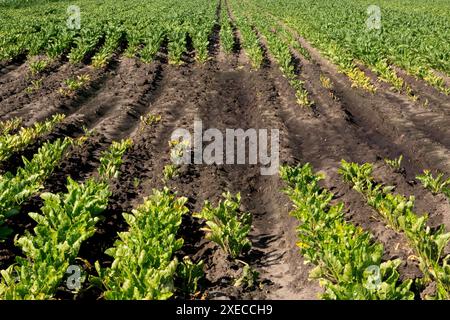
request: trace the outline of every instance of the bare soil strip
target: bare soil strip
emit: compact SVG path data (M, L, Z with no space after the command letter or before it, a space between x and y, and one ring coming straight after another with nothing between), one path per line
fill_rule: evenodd
M50 115L57 113L69 113L75 109L99 90L112 72L117 68L119 64L117 60L113 60L108 67L101 69L95 69L90 66L80 65L65 64L55 73L44 80L40 88L34 92L30 93L25 91L20 93L18 97L12 97L2 102L2 107L0 111L0 120L5 120L17 117L21 117L26 121L25 125L30 125L36 121L44 119ZM67 79L73 79L80 75L88 75L90 79L88 85L73 94L66 96L59 92L59 90Z
M17 69L21 68L24 64L25 58L26 57L22 56L14 60L10 61L0 61L0 84L7 83L10 79L15 78L10 76L10 73L15 73Z
M15 100L19 96L24 95L33 91L35 87L37 87L43 83L44 79L48 78L60 69L63 64L61 60L51 61L45 70L33 75L29 67L29 63L24 63L14 71L7 74L4 78L0 78L0 101L3 107L3 102L9 100Z

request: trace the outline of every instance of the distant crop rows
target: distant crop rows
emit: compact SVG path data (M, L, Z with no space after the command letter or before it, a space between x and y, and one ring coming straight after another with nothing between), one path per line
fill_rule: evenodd
M448 77L450 73L450 18L439 13L438 5L427 5L427 1L417 1L406 8L400 0L380 3L380 11L369 9L370 3L366 1L330 1L317 3L309 0L279 2L275 1L244 0L223 2L221 24L226 26L227 3L231 13L236 15L235 23L242 34L244 48L256 67L260 67L262 56L257 47L258 37L262 36L267 40L269 49L285 72L290 73L287 45L303 53L307 52L294 42L293 34L280 26L283 22L313 44L359 87L374 90L369 80L359 68L359 62L365 65L396 90L412 95L411 90L397 72L398 67L419 78L447 94L450 90L443 77ZM170 63L182 64L182 56L187 50L187 36L191 39L197 62L204 62L208 57L209 36L216 21L216 3L212 1L191 0L182 2L133 0L125 2L104 1L100 7L93 1L79 1L80 17L80 29L72 29L68 23L74 13L68 10L70 2L62 1L23 6L3 5L0 19L7 22L0 25L0 61L12 59L24 54L31 57L43 54L53 59L63 56L73 63L89 61L95 67L104 67L114 54L122 50L127 57L138 57L147 62L152 62L163 43L167 45ZM300 96L300 101L307 106L308 100L299 83L292 78L291 82ZM378 14L381 29L369 30L366 22ZM222 32L221 39L227 52L232 47L231 40ZM49 63L41 59L32 65L38 72Z
M106 1L100 6L94 1L83 1L78 4L80 18L77 23L77 11L67 11L72 2L63 1L34 5L17 9L2 9L0 20L9 22L0 26L0 60L11 59L23 54L31 56L44 54L53 59L66 55L71 63L78 63L90 58L94 66L103 67L121 45L126 45L125 55L130 56L138 55L145 61L152 61L164 39L168 42L170 61L175 64L180 63L182 54L186 51L186 35L190 34L199 61L206 60L208 40L215 18L216 3L212 1L208 3L198 0L194 0L181 3L174 1L151 1L134 0L125 2Z
M411 74L420 78L449 95L449 88L445 86L444 80L433 71L443 72L446 76L450 76L450 17L439 13L449 10L448 2L443 1L433 4L422 0L410 2L408 6L402 1L383 1L377 4L380 12L375 9L370 10L371 2L361 0L329 1L297 0L279 2L272 0L247 0L243 3L251 3L261 10L274 15L296 30L324 53L329 59L335 63L347 74L351 75L356 66L354 62L361 61L374 71L382 79L388 82L400 91L404 85L403 81L397 76L394 65L404 69ZM367 29L367 20L379 13L380 29Z

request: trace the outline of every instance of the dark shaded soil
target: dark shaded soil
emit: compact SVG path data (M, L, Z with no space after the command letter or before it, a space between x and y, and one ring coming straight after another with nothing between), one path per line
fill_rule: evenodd
M0 75L0 102L6 103L11 100L16 100L21 94L26 93L31 93L31 89L34 83L42 82L61 68L62 62L58 60L49 63L46 68L42 71L36 74L32 74L28 62L22 64L12 71L8 72L5 76L1 77Z

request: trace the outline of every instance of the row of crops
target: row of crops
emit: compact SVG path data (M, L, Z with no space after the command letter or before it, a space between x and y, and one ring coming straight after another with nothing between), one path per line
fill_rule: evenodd
M346 220L344 204L334 202L334 195L320 185L323 174L317 174L309 164L281 168L280 174L286 185L285 191L295 207L291 214L300 221L298 232L300 250L307 262L315 266L309 277L319 280L325 290L322 299L412 299L432 282L436 284L436 293L426 298L449 299L450 289L450 255L445 255L450 239L450 235L443 225L430 229L427 215L421 215L414 211L414 198L395 193L395 188L379 182L373 177L373 164L367 163L362 165L342 161L340 172L344 181L348 182L380 216L386 226L405 236L418 262L423 278L401 280L398 268L403 262L399 259L384 261L384 248L370 233ZM75 148L81 147L89 137L83 136L77 139L68 138L45 142L31 160L23 159L23 166L14 174L9 172L0 176L0 193L2 201L0 209L1 241L13 236L7 221L19 214L25 214L20 207L33 196L39 194L44 201L39 213L28 213L35 222L34 230L15 237L14 243L23 252L10 267L1 271L0 294L1 299L54 299L70 267L74 264L83 243L93 236L111 195L110 183L119 176L123 156L133 144L131 140L115 141L102 155L98 172L81 184L68 177L65 194L40 193L44 183L62 160ZM129 231L119 233L114 246L105 252L114 259L110 267L103 267L98 261L95 266L96 274L83 279L104 290L103 296L107 299L168 299L177 291L173 283L177 277L185 279L184 290L192 294L197 291L197 283L203 275L203 261L193 263L188 259L179 263L175 253L182 248L183 242L178 233L184 215L191 214L186 206L187 199L166 188L155 190L131 214L123 213ZM220 246L230 258L238 259L253 246L248 237L252 223L251 213L240 211L241 196L226 193L216 207L207 200L202 211L193 215L206 223L206 238ZM450 179L441 174L434 176L429 170L416 178L433 193L446 195L450 202ZM16 124L20 122L20 118L0 123L4 137L13 137L22 148L33 143ZM177 177L179 167L171 162L163 168L166 182ZM171 140L171 158L182 158L185 145ZM29 131L53 125L63 118L57 115L43 123L37 123ZM400 170L402 158L385 161L395 171ZM35 133L35 138L45 136L46 132ZM10 150L4 143L0 149Z
M119 3L112 1L103 1L101 6L95 1L83 0L76 4L64 1L15 7L4 5L0 14L0 21L8 21L0 26L0 61L17 58L22 55L31 57L45 55L48 59L30 59L30 69L39 72L46 68L52 59L66 58L72 63L87 62L96 67L104 67L116 53L123 53L129 57L137 57L148 63L154 60L162 45L167 49L169 62L173 64L181 64L189 50L194 50L196 61L205 62L208 58L208 49L213 28L216 23L221 25L220 40L225 52L231 53L234 47L234 26L240 34L243 48L255 69L261 67L264 57L261 45L266 46L297 93L299 104L310 106L311 102L301 82L295 75L291 56L293 50L308 58L309 53L297 42L296 33L304 37L317 48L359 87L374 91L371 81L361 70L360 65L365 65L396 90L413 96L411 89L397 73L398 67L419 78L447 94L449 90L444 78L448 78L450 71L449 19L425 1L415 1L413 10L399 1L387 1L380 3L378 8L368 10L370 3L366 1L330 1L318 3L306 0L298 1L264 1L254 0L218 2L221 6L220 19L217 15L218 1L189 0L182 3L167 1L146 2L136 0ZM381 27L369 30L367 24L372 19Z
M226 54L234 54L238 40L253 69L261 69L268 59L272 59L295 91L298 105L309 106L313 103L296 69L294 52L309 60L309 52L299 44L296 33L306 38L358 86L373 91L373 86L359 66L364 64L397 90L409 92L407 86L396 71L396 65L448 94L443 75L449 75L449 18L427 2L418 0L413 10L400 1L380 1L383 28L366 31L369 2L361 0L329 1L316 2L311 0L241 0L214 1L190 0L182 2L133 0L124 2L83 0L78 3L82 15L77 23L77 9L71 1L33 2L24 6L12 1L2 5L0 31L0 62L27 57L31 71L39 74L55 59L66 59L71 64L87 63L96 68L106 67L116 54L149 62L154 61L163 48L170 64L179 65L191 57L201 64L209 59L212 31L219 24L220 45ZM348 221L345 206L336 202L332 193L321 186L322 177L309 164L282 168L280 174L286 185L285 192L294 206L292 215L299 220L298 235L300 252L313 267L310 277L319 280L324 289L323 299L413 299L433 283L437 290L426 298L450 299L450 258L447 254L450 235L443 226L431 229L428 217L415 211L415 199L395 193L395 188L383 184L374 177L372 164L343 163L339 171L343 179L357 191L387 227L405 236L423 275L420 279L404 279L398 269L403 262L399 259L386 260L384 247L368 232ZM83 183L68 178L65 193L41 192L45 183L65 157L84 144L89 137L69 138L46 141L30 159L23 158L23 164L14 172L0 174L0 241L13 239L19 253L15 263L0 272L0 299L55 299L84 243L94 236L112 195L110 184L119 177L123 157L133 145L131 140L115 141L101 157L99 169ZM225 193L219 204L205 203L200 213L188 211L186 198L167 187L152 192L130 213L122 213L128 228L117 235L117 241L106 252L113 262L108 267L98 261L88 277L79 280L100 288L105 299L169 299L178 289L195 295L198 281L203 275L203 261L180 260L175 257L184 245L179 233L183 216L192 215L204 223L205 237L219 246L229 258L245 265L243 281L253 282L257 274L244 260L243 254L253 246L248 237L252 223L252 214L240 211L241 196ZM22 119L16 118L0 123L0 164L42 140L66 119L64 115L56 115L45 121L24 128ZM416 179L434 194L442 194L450 199L450 179L444 174L426 171ZM10 221L26 213L34 222L34 229L16 236L8 225ZM70 95L91 80L87 74L65 81L60 93ZM23 212L24 204L37 194L44 200L39 212ZM166 182L177 177L180 168L172 163L166 165L162 173ZM172 156L182 156L183 145L171 140ZM400 159L385 161L395 170L402 166ZM143 125L151 126L156 118L143 118ZM176 288L174 279L183 279L183 288ZM73 25L80 22L80 28L67 26L68 17Z
M63 194L44 193L40 195L45 204L41 207L41 213L29 213L30 217L37 223L33 232L27 232L20 237L16 238L15 243L23 252L23 256L17 257L16 262L7 269L1 271L0 296L4 299L49 299L53 297L59 285L65 276L69 267L77 258L81 245L95 233L95 226L99 219L98 215L105 210L111 193L109 189L109 182L117 176L123 154L130 145L130 141L123 141L119 143L113 143L109 150L103 155L98 172L98 177L92 178L81 184L68 178L67 183L67 192ZM59 150L67 145L58 140L52 144L47 146L53 151ZM35 157L40 157L45 149L41 149Z
M131 57L138 55L144 61L152 61L161 46L163 41L167 42L170 63L180 64L183 53L187 52L187 35L189 35L198 60L205 61L208 54L209 37L214 24L217 4L213 1L207 2L196 0L181 3L174 1L157 1L149 2L137 0L118 3L114 1L103 1L100 6L97 1L84 0L74 4L68 1L60 1L47 4L37 4L19 8L1 8L0 21L9 21L0 25L0 60L13 59L24 54L31 56L44 54L52 59L66 56L71 63L91 61L94 67L103 67L115 52L125 49L125 55Z
M358 299L383 300L414 299L414 292L421 292L433 282L436 286L435 294L425 295L426 299L448 300L450 292L450 255L446 254L450 240L450 234L443 225L433 228L428 225L428 214L419 214L414 211L415 201L414 196L406 197L394 192L395 188L379 182L372 176L373 165L369 163L362 164L343 162L339 172L344 180L352 186L380 216L387 227L405 236L419 264L423 277L415 279L401 279L397 268L403 263L400 259L381 261L384 254L383 245L377 242L370 233L346 221L344 203L333 203L334 194L320 186L320 180L324 179L323 174L315 173L310 164L281 168L281 176L288 186L285 191L294 204L294 209L291 214L300 221L298 232L300 250L308 263L316 266L310 273L311 279L318 279L326 291L322 297L326 299ZM434 192L447 195L450 178L446 180L440 175L435 178L426 170L424 175L416 177L422 182L424 187L433 190L430 185L440 185ZM397 166L391 166L395 171Z
M380 79L389 83L399 91L407 89L392 66L396 66L436 87L444 93L449 94L449 89L440 73L448 77L450 73L450 17L443 12L448 12L449 8L448 2L442 1L438 3L421 0L412 2L396 1L378 1L376 8L371 1L358 0L332 1L295 0L289 1L259 0L246 0L242 2L253 6L253 10L259 10L267 15L273 15L294 29L309 41L334 63L338 65L343 73L354 79L356 84L364 88L364 79L360 79L356 73L358 62L362 62L378 75ZM367 28L371 21L379 23L379 27Z
M235 16L236 23L241 33L243 45L244 49L255 68L260 68L263 62L264 57L261 44L265 45L275 60L284 76L286 77L291 85L295 90L298 104L304 106L310 106L312 103L309 98L308 93L303 87L303 83L298 77L295 71L295 67L291 50L291 46L295 48L300 48L300 52L306 51L297 43L292 34L279 26L276 21L269 16L262 14L252 6L240 1L231 0L229 2Z
M0 299L14 300L19 299L53 299L58 297L58 291L67 281L67 274L77 266L76 262L81 246L97 232L96 227L108 205L111 195L110 184L119 177L123 157L133 144L131 139L115 142L102 154L97 172L81 184L68 177L65 193L41 192L46 181L65 157L89 140L89 134L76 139L68 138L44 142L31 160L23 159L23 164L16 173L6 172L0 176L0 194L1 198L0 217L0 242L14 237L14 245L22 251L16 258L16 262L0 273ZM76 280L80 286L84 281L101 289L105 299L159 299L169 299L177 289L190 294L197 294L197 282L203 275L203 261L194 263L187 257L180 263L174 255L183 247L183 240L178 233L183 215L191 214L186 206L187 198L178 196L166 186L161 190L155 190L131 213L122 213L129 231L119 233L114 246L105 252L114 259L110 266L104 267L97 261L95 265L95 274L85 275ZM251 226L251 214L240 212L240 195L226 193L216 207L207 200L202 211L193 216L206 222L206 237L220 246L231 258L236 259L252 247L248 237ZM64 116L56 115L49 120L29 128L20 128L21 118L1 122L2 138L15 142L15 152L8 143L0 145L2 152L18 153L38 139L46 136L51 127L63 120ZM44 200L39 213L29 211L28 216L34 221L33 229L14 235L8 224L20 214L26 214L22 206L37 194ZM177 177L178 165L167 164L164 171L165 182ZM183 157L182 144L171 141L173 156ZM142 125L151 127L155 122L142 118ZM183 280L182 288L175 288L175 278Z

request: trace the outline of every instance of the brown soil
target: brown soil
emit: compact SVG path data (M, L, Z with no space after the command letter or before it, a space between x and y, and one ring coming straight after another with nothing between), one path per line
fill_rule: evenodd
M375 94L352 88L349 80L304 40L299 37L301 44L312 54L310 62L293 50L299 79L303 80L314 104L312 108L302 108L296 102L295 93L266 50L265 65L260 71L253 71L239 45L240 33L235 31L237 45L233 55L227 57L218 47L218 32L216 28L211 39L211 59L203 65L193 62L191 53L185 56L186 63L180 67L168 65L163 50L152 64L144 64L134 59L116 57L105 69L95 70L85 65L60 64L44 76L41 89L32 93L25 93L27 78L25 64L0 66L0 121L21 115L29 126L58 112L68 115L52 134L42 138L2 166L2 170L16 170L22 155L30 157L44 141L64 136L76 137L83 134L82 126L93 131L84 146L71 151L45 184L45 191L64 192L67 176L82 181L95 173L101 153L114 140L131 137L135 143L125 156L119 179L112 186L113 196L95 235L84 244L79 255L90 275L96 275L92 267L96 260L105 267L113 261L103 253L117 238L117 232L127 230L122 214L139 205L152 189L164 187L163 168L170 163L168 142L175 128L185 128L192 132L194 120L201 119L205 129L280 129L280 161L285 164L312 163L315 169L326 173L325 186L335 194L335 201L344 201L348 220L371 232L385 247L385 259L401 258L404 262L400 269L402 278L418 278L422 276L415 262L410 259L412 252L404 237L390 229L366 203L337 173L341 160L375 163L375 179L395 186L398 193L416 196L416 212L430 214L430 227L444 224L450 230L450 204L443 196L433 196L416 182L415 176L426 168L450 173L450 146L448 100L416 80L410 79L416 90L430 99L429 108L424 108L380 84ZM190 213L200 211L205 200L217 203L225 191L242 194L241 210L251 212L253 220L250 238L254 247L240 259L259 272L260 285L246 289L234 287L234 280L241 275L243 264L226 256L219 247L206 240L201 221L189 215L184 217L179 234L184 240L184 247L177 253L178 259L188 255L194 261L205 260L205 278L200 282L201 295L207 299L316 299L322 290L317 281L308 280L309 265L305 265L296 245L296 220L289 216L290 202L281 191L283 184L278 176L261 176L259 165L186 165L181 168L179 177L168 183L180 196L187 196ZM36 197L24 204L21 214L7 222L19 236L35 226L25 213L39 210L42 201ZM92 80L88 87L68 98L57 92L65 78L87 72ZM13 245L13 238L0 244L0 269L8 267L20 253ZM405 156L403 172L395 173L384 164L384 158L394 158L401 154ZM86 286L76 298L101 299L101 290ZM161 116L161 121L150 126L141 126L140 117L149 113ZM320 79L321 74L330 78L333 84L331 89L323 88ZM75 297L61 288L58 298L70 299ZM178 291L175 298L190 298Z

